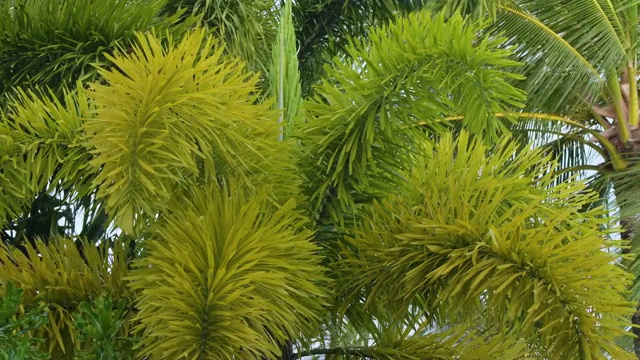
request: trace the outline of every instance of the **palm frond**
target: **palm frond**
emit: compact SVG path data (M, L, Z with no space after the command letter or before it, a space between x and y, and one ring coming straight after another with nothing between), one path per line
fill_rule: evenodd
M526 358L525 354L533 355L533 347L527 346L526 341L504 331L494 331L483 328L480 318L461 325L450 318L446 326L441 327L433 323L419 305L408 309L402 317L395 317L384 309L376 310L363 315L363 321L352 322L350 318L339 316L326 328L328 332L321 338L314 339L309 344L300 346L299 356L315 354L320 355L342 354L348 358L365 359L449 359L453 358L468 359L515 359Z
M0 137L3 141L0 148L0 222L4 222L7 217L14 217L41 192L47 193L58 186L66 187L73 186L80 195L86 191L93 172L87 163L91 158L83 143L82 125L83 117L92 109L87 102L71 93L61 102L52 93L20 92L16 97L10 97L10 106L8 112L2 116L0 123Z
M525 340L498 336L491 338L470 334L467 327L456 327L440 332L429 332L422 334L415 334L404 338L388 339L383 342L362 346L346 346L331 348L319 348L301 351L295 354L293 358L298 359L304 356L321 355L343 355L346 359L411 360L437 360L460 359L470 360L491 359L509 359L514 360L528 358Z
M1 0L0 5L0 31L3 35L0 39L0 94L5 94L14 87L32 88L39 87L50 87L57 96L62 96L65 87L74 87L77 80L86 81L94 81L98 73L94 65L109 66L103 54L112 51L119 46L127 47L129 42L135 39L134 35L135 31L145 31L153 27L163 34L167 31L177 34L185 30L180 27L170 26L175 22L175 18L159 16L164 4L165 0L137 0L131 1L107 0L98 2L91 0Z
M517 0L517 6L505 6L498 16L495 29L509 38L508 44L514 46L515 58L525 64L523 71L527 78L518 85L529 93L529 103L540 107L545 111L555 112L565 105L566 100L571 100L576 96L596 99L605 84L603 78L611 68L616 73L627 64L627 52L630 45L624 35L625 29L621 27L619 15L611 1L603 0L542 1L536 0Z
M147 255L138 261L130 278L132 289L137 292L138 319L145 338L140 342L142 356L178 358L184 356L191 358L257 358L264 356L271 358L280 352L278 344L301 334L313 332L323 316L324 290L321 286L323 269L319 265L318 249L311 241L311 233L303 228L306 222L295 209L293 200L276 209L264 194L254 196L248 195L241 184L231 181L197 190L171 204L171 210L152 230L151 241L145 244Z
M464 127L492 142L506 127L494 116L509 108L522 106L523 94L505 81L516 76L508 71L517 64L507 59L509 52L499 49L499 39L477 39L479 25L466 23L459 14L445 21L444 16L433 17L431 13L423 11L399 19L391 25L371 30L370 41L354 41L347 50L349 59L336 58L328 71L327 78L316 90L316 97L305 105L306 124L299 129L298 136L306 145L306 169L311 180L310 193L316 209L330 203L336 208L329 211L334 215L355 203L358 196L370 197L393 192L402 181L399 174L412 163L412 153L419 142L425 141L423 125L431 131L439 131L447 128L443 118L449 115L462 115Z
M553 171L557 173L556 182L565 182L575 177L584 175L584 169L588 167L592 164L592 160L589 155L594 151L602 151L598 145L589 141L590 134L586 134L584 130L580 129L572 129L561 123L553 123L537 120L522 121L522 125L514 130L513 137L523 136L522 142L529 141L525 146L532 146L541 150L546 156L550 156L553 160L557 167ZM607 155L603 151L600 155Z
M443 12L450 16L456 13L460 13L466 16L470 16L477 19L488 17L494 21L500 9L505 6L513 5L516 0L435 0L428 2L428 6L431 6L434 11Z
M271 101L258 102L257 75L246 71L244 62L224 56L224 47L210 37L200 28L176 44L170 37L166 46L152 34L140 34L131 54L118 53L109 59L117 68L99 70L105 84L95 83L89 95L96 107L95 114L84 125L94 159L90 163L101 170L94 181L99 199L106 199L106 210L126 232L133 231L134 219L142 215L152 219L165 208L166 202L174 192L191 187L194 183L214 181L217 176L240 176L249 189L259 184L273 184L275 192L289 196L296 193L298 181L287 149L288 143L278 141L277 113L271 110Z
M344 309L365 300L362 306L378 306L398 315L414 304L416 296L426 299L425 309L427 316L467 319L482 316L490 327L522 336L549 357L598 359L605 354L617 359L634 357L615 344L615 337L629 335L624 328L629 325L629 317L634 311L633 303L625 301L626 289L631 280L629 274L615 264L617 254L602 250L621 245L608 239L609 219L603 216L603 208L584 211L583 205L593 203L594 194L584 193L584 184L578 181L553 186L554 176L549 173L550 164L536 151L521 151L516 157L517 146L504 141L486 157L487 148L462 133L457 141L446 135L413 171L409 189L375 205L351 238L346 238L341 261L334 264L335 278L350 280L341 282L337 293ZM444 320L434 317L432 321L440 323Z

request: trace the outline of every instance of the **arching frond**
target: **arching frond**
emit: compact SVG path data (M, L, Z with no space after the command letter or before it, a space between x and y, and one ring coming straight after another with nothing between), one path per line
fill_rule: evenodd
M303 228L306 220L299 215L292 200L278 209L272 206L265 195L251 196L234 183L220 187L214 185L202 190L193 191L190 195L171 204L171 211L152 230L151 242L146 243L147 256L139 260L131 277L131 286L137 293L138 316L144 336L140 344L142 355L161 358L180 358L253 359L263 356L271 358L280 352L278 344L302 333L314 332L323 314L324 294L318 283L323 280L323 270L319 265L318 248L312 244L309 232Z
M551 170L558 174L556 182L568 181L577 176L584 178L586 169L594 170L598 168L593 162L593 155L597 154L603 157L607 156L598 144L589 141L592 136L580 128L576 129L559 122L554 122L537 119L522 120L513 130L512 136L522 142L524 146L528 147L532 146L541 150L541 152L553 159L556 168Z
M625 301L625 292L631 277L614 263L618 255L603 250L620 244L607 240L609 219L602 217L603 209L584 211L583 206L593 201L593 194L585 193L583 184L578 181L552 186L554 179L549 170L553 165L541 160L539 151L526 151L514 156L517 147L505 140L487 157L486 148L463 133L455 142L450 135L443 138L411 174L411 185L407 190L374 205L369 216L364 219L353 237L344 241L342 262L335 262L335 279L350 279L341 283L340 297L344 302L343 307L356 305L364 297L366 307L376 304L394 313L415 305L416 295L426 300L425 310L438 323L438 317L472 319L480 315L490 326L524 337L550 357L595 359L607 354L616 359L634 358L615 344L615 337L630 335L624 331L634 310L633 304Z
M154 35L138 35L139 43L130 54L118 53L109 59L117 68L99 70L106 84L93 84L90 96L96 107L95 115L87 120L84 127L94 158L90 164L101 169L94 183L99 188L98 197L106 199L107 209L125 231L131 232L135 217L142 215L152 218L163 209L173 193L201 181L213 181L218 176L229 175L241 177L248 188L261 184L279 184L276 192L289 194L296 193L296 176L278 178L288 171L295 175L287 149L288 143L278 142L277 112L271 110L271 101L259 103L256 85L259 76L248 72L241 61L223 55L224 47L199 29L175 44L171 38L165 47Z
M592 98L599 96L605 83L604 76L610 70L616 74L628 63L627 52L630 46L625 36L626 29L621 25L618 9L614 4L621 1L597 0L546 1L534 0L519 0L516 6L504 6L495 25L496 30L509 38L509 44L515 46L516 59L525 64L524 73L527 79L519 85L529 93L529 104L540 106L546 111L556 111L566 106L565 102L577 96Z
M96 78L97 72L93 64L108 65L103 53L112 51L119 46L127 46L134 38L135 31L145 31L153 27L162 33L169 31L175 34L183 32L181 27L170 26L175 19L158 17L166 0L137 0L131 1L109 0L98 1L88 0L0 0L0 7L0 53L0 95L18 86L29 88L49 86L57 96L62 96L65 86L71 87L75 85L76 80L91 81Z
M462 122L465 128L491 142L506 128L494 115L512 107L522 106L523 94L505 81L516 76L509 72L517 63L507 59L510 53L499 49L499 39L476 38L480 25L465 22L459 14L445 21L444 16L433 17L430 12L422 11L399 19L391 25L371 30L370 41L354 42L347 50L349 58L335 60L323 84L316 89L317 96L305 105L307 124L299 128L298 135L305 144L311 183L311 196L317 206L323 206L325 201L335 207L331 212L335 214L356 201L354 193L370 195L393 192L402 181L399 174L412 163L412 154L418 143L425 141L424 130L416 125L426 123L432 132L446 128L443 119L450 114L463 115Z
M369 359L384 360L446 360L453 359L476 360L496 359L513 360L532 358L527 356L526 345L523 339L514 339L503 336L498 336L491 338L470 334L467 327L454 327L444 331L433 331L420 334L415 334L400 338L404 335L402 330L397 330L395 339L386 339L381 342L362 346L346 346L331 348L319 348L302 351L296 354L297 358L314 355L343 355L347 359L365 360Z
M510 360L527 358L535 352L523 339L503 331L494 331L483 328L480 319L459 325L452 318L445 327L440 327L433 323L420 307L412 307L401 317L395 317L385 310L369 312L362 315L370 323L364 327L362 321L352 322L352 318L342 317L334 318L334 323L327 327L328 333L324 338L317 338L309 344L301 346L297 356L343 354L346 358L363 359L471 359L499 359Z

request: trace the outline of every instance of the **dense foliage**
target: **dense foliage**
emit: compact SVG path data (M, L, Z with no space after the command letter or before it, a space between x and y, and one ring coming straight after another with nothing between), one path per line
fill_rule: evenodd
M607 169L627 171L616 190L620 200L631 198L634 150L624 132L601 133L596 124L607 126L606 109L597 95L611 91L612 110L619 116L638 104L633 62L622 73L620 56L630 56L633 40L600 39L604 55L587 45L589 33L567 31L579 19L568 11L596 17L595 5L603 5L603 19L619 20L613 32L624 35L623 25L637 28L631 1L569 1L565 11L552 13L553 4L536 1L329 1L236 1L104 0L1 0L0 26L6 35L0 42L0 197L0 357L23 359L294 359L310 357L372 359L633 359L630 328L637 300L634 272L639 268L628 231L617 241L616 218L604 207L606 195L580 177L580 157L567 161L567 143L602 145ZM583 63L603 65L593 78L549 78L550 67L568 72ZM569 117L582 111L579 94L601 121L579 121ZM637 116L628 114L626 125L637 126ZM633 202L622 202L626 214L633 213ZM549 93L543 94L543 79L549 79Z

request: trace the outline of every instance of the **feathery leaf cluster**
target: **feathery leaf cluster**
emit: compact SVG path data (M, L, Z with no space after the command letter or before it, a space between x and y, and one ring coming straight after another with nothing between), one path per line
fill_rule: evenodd
M132 289L139 292L137 303L140 328L144 334L142 354L157 358L169 358L254 359L261 356L271 357L280 353L279 345L293 336L312 332L316 329L323 311L324 295L319 283L323 281L323 270L319 265L318 249L311 241L311 233L303 228L307 220L296 214L294 201L289 201L281 207L274 207L265 195L249 195L232 181L230 185L214 186L193 192L183 201L172 204L171 213L164 216L163 221L154 226L150 240L147 244L147 256L137 262L130 280Z
M492 142L505 128L494 115L510 107L522 105L523 94L507 83L506 79L517 77L509 71L518 64L508 59L509 52L499 49L499 39L485 38L477 40L476 35L483 26L465 22L461 16L457 15L445 21L444 15L434 17L424 10L399 19L388 26L372 29L369 41L355 42L347 48L348 58L336 60L328 71L326 80L316 90L316 97L305 105L307 123L299 127L298 132L301 139L309 144L305 149L309 163L312 194L311 198L317 207L328 206L331 215L339 217L340 209L353 205L361 194L377 195L391 192L403 182L399 175L412 163L412 152L425 140L423 124L432 132L445 130L444 117L463 114L463 125L474 133Z
M599 228L608 221L601 216L602 208L581 213L582 206L593 200L592 195L581 192L583 184L575 182L552 186L554 176L548 175L549 163L541 162L539 151L522 152L514 158L516 146L504 141L486 157L486 147L463 133L456 141L448 134L422 160L412 171L411 184L407 190L375 204L351 237L344 239L344 258L334 264L337 278L349 278L338 291L341 307L357 306L363 298L365 308L380 309L400 314L420 298L427 313L438 324L457 318L464 322L482 315L490 325L532 339L543 347L545 356L595 358L604 352L619 360L630 355L615 345L615 337L624 333L623 326L634 307L623 298L629 274L614 264L616 255L604 250L615 243L605 241Z
M37 331L49 338L49 351L58 348L65 352L65 346L73 345L74 333L72 313L81 302L87 301L106 292L110 292L116 297L129 297L124 278L128 272L127 261L128 246L118 241L110 247L105 244L98 245L80 241L79 244L69 239L58 239L48 244L38 241L34 244L25 244L24 252L17 248L3 244L0 248L0 283L4 289L9 282L19 284L23 292L23 304L28 308L35 307L42 303L48 305L49 322ZM81 247L82 253L78 252Z
M265 171L261 166L267 165L266 155L275 153L278 131L275 112L271 111L269 102L258 103L256 84L259 77L246 71L242 62L223 56L224 47L206 35L205 31L199 30L175 45L171 40L165 48L155 37L139 35L139 45L134 47L132 54L119 53L109 58L116 67L111 70L100 70L106 84L95 84L90 95L98 105L93 118L84 125L95 155L92 164L103 169L95 179L95 185L101 185L98 197L108 197L107 208L124 230L131 232L135 214L145 213L153 217L163 206L176 187L189 187L202 176L207 179L226 174L242 176L249 187L258 180L248 175Z

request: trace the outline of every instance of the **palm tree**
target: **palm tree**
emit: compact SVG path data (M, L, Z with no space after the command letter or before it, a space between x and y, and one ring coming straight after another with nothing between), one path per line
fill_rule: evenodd
M512 119L494 115L514 113L525 101L524 93L507 82L517 78L510 52L501 48L504 38L476 36L483 28L456 15L447 20L424 10L369 31L369 40L356 39L332 62L313 99L300 100L290 3L286 1L268 75L249 71L247 63L228 54L223 43L198 27L183 37L139 32L129 47L104 56L108 64L97 68L98 77L60 95L39 91L17 91L0 123L1 213L13 217L38 193L60 187L78 197L91 192L104 207L105 213L123 232L108 250L79 253L65 237L26 246L26 252L6 244L0 250L0 285L15 282L24 289L26 310L41 302L49 303L52 321L42 331L55 357L71 357L74 348L83 349L72 320L79 305L107 291L134 304L121 332L139 335L138 356L154 358L279 358L294 342L297 350L287 358L324 354L378 359L521 358L634 358L614 341L624 335L634 306L623 299L630 277L615 264L617 242L608 239L609 229L602 208L582 209L599 199L579 181L557 184L553 161L540 150L520 150L506 131ZM462 114L460 136L452 136L447 118ZM136 241L135 261L130 262L127 239Z
M527 107L518 116L527 120L515 126L515 135L534 141L558 159L557 172L564 173L560 180L569 181L575 174L583 174L587 171L595 172L592 184L606 202L611 185L620 210L623 239L631 241L625 252L632 252L631 259L625 263L632 271L638 270L636 218L638 214L636 175L640 148L638 89L638 10L640 2L633 0L579 0L555 1L516 0L452 1L439 1L440 6L451 12L459 10L478 16L490 16L495 20L489 33L507 36L505 44L513 50L515 59L524 65L519 71L525 78L513 83L528 93ZM637 279L629 298L636 302L640 301L640 285ZM604 163L595 166L589 158L588 153L597 153ZM635 354L640 358L640 339L635 342ZM634 318L634 323L640 324L640 312ZM635 276L640 279L640 273L634 272Z
M106 1L96 4L88 0L16 1L2 0L0 4L1 29L4 35L0 42L0 108L5 108L14 88L31 89L47 87L60 99L66 89L74 89L78 80L86 82L95 81L99 76L95 65L110 66L109 60L104 55L120 48L130 48L135 31L145 31L153 27L161 36L167 31L177 37L196 23L207 26L212 33L225 40L227 52L240 56L253 70L268 71L276 29L276 5L270 1L241 2L235 1L166 0ZM298 40L304 44L299 54L302 72L302 88L306 94L319 77L326 57L346 45L346 33L364 35L369 24L392 19L396 8L385 2L351 2L344 6L331 2L297 1L293 7ZM0 235L5 243L21 246L25 238L34 244L35 239L78 232L97 241L109 227L108 218L93 194L81 200L59 189L50 193L37 193L32 203L8 222ZM421 7L421 2L400 4L399 10L409 10ZM74 229L79 217L83 217L82 229ZM325 51L329 43L339 43L338 47ZM320 25L314 22L319 19L328 20Z

